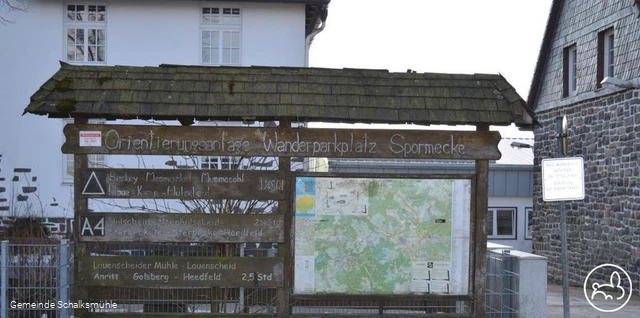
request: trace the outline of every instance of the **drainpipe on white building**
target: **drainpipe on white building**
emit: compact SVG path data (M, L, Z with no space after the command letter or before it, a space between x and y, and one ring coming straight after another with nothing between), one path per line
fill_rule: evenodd
M305 38L305 58L304 65L305 67L309 67L309 53L311 44L315 36L321 32L325 28L327 15L327 9L325 6L320 13L320 19L321 23L320 25L315 27L313 31Z
M324 29L326 25L327 11L327 7L324 7L320 13L320 18L321 24L315 27L313 31L305 38L305 57L304 66L309 68L309 53L311 44L315 36L320 33ZM305 157L303 164L303 171L322 171L317 169L317 165L318 160L326 160L326 158L313 158ZM307 122L302 125L307 127ZM327 169L328 172L328 165L325 165Z

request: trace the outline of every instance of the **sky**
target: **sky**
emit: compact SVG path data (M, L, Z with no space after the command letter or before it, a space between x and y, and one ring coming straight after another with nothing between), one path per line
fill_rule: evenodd
M552 0L331 0L326 27L313 41L310 52L310 67L386 69L393 72L406 72L408 68L418 72L457 73L466 74L481 73L502 74L523 99L527 98Z
M331 0L326 28L314 39L310 53L310 66L338 68L344 67L382 69L401 72L411 69L420 72L461 73L500 73L512 84L523 99L527 97L552 0Z

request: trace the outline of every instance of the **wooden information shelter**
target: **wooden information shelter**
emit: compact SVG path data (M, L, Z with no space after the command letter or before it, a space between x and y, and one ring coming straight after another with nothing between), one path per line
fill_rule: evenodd
M155 294L155 300L171 297L171 291L183 288L209 289L208 300L221 288L272 288L275 312L258 314L245 313L244 316L296 316L292 307L332 301L340 306L352 306L356 303L379 309L376 315L385 313L385 306L401 301L424 303L431 301L466 303L466 309L458 309L459 316L483 317L486 274L486 237L484 229L488 200L488 161L499 159L499 133L489 131L489 125L532 125L525 103L506 80L498 75L472 75L397 73L375 70L256 67L123 67L72 66L63 63L61 69L34 94L26 112L57 118L74 118L75 122L64 128L66 140L61 151L74 155L75 173L74 177L76 265L74 300L98 301L116 294L100 291L119 287L120 299L150 299L135 293ZM291 171L291 158L313 158L317 157L474 160L476 168L471 180L469 290L468 295L293 295L294 249L295 178L301 173ZM186 156L258 156L278 158L279 170L225 170L88 168L88 154ZM95 199L270 200L279 202L276 214L124 213L89 211L88 200ZM277 257L223 257L211 256L113 255L96 247L129 242L163 245L178 243L200 244L277 243ZM474 125L475 131L343 129L313 129L293 124L315 121L348 123L431 124ZM90 118L178 120L182 126L130 125L122 121L98 125L88 124ZM270 122L269 127L216 127L192 125L194 121ZM123 313L93 312L78 308L74 313L79 317L123 316Z

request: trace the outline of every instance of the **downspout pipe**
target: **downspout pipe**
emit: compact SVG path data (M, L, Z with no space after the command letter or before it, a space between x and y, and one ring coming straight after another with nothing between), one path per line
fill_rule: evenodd
M319 15L320 17L320 22L309 35L306 36L305 41L305 56L304 67L309 67L309 53L311 44L315 36L324 30L326 24L327 14L328 16L327 6L323 6Z

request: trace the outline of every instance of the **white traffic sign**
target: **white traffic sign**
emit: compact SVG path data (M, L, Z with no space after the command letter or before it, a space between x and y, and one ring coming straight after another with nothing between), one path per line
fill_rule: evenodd
M584 162L582 158L578 157L568 158L542 159L542 189L544 201L556 201L583 200L585 195L584 166Z

